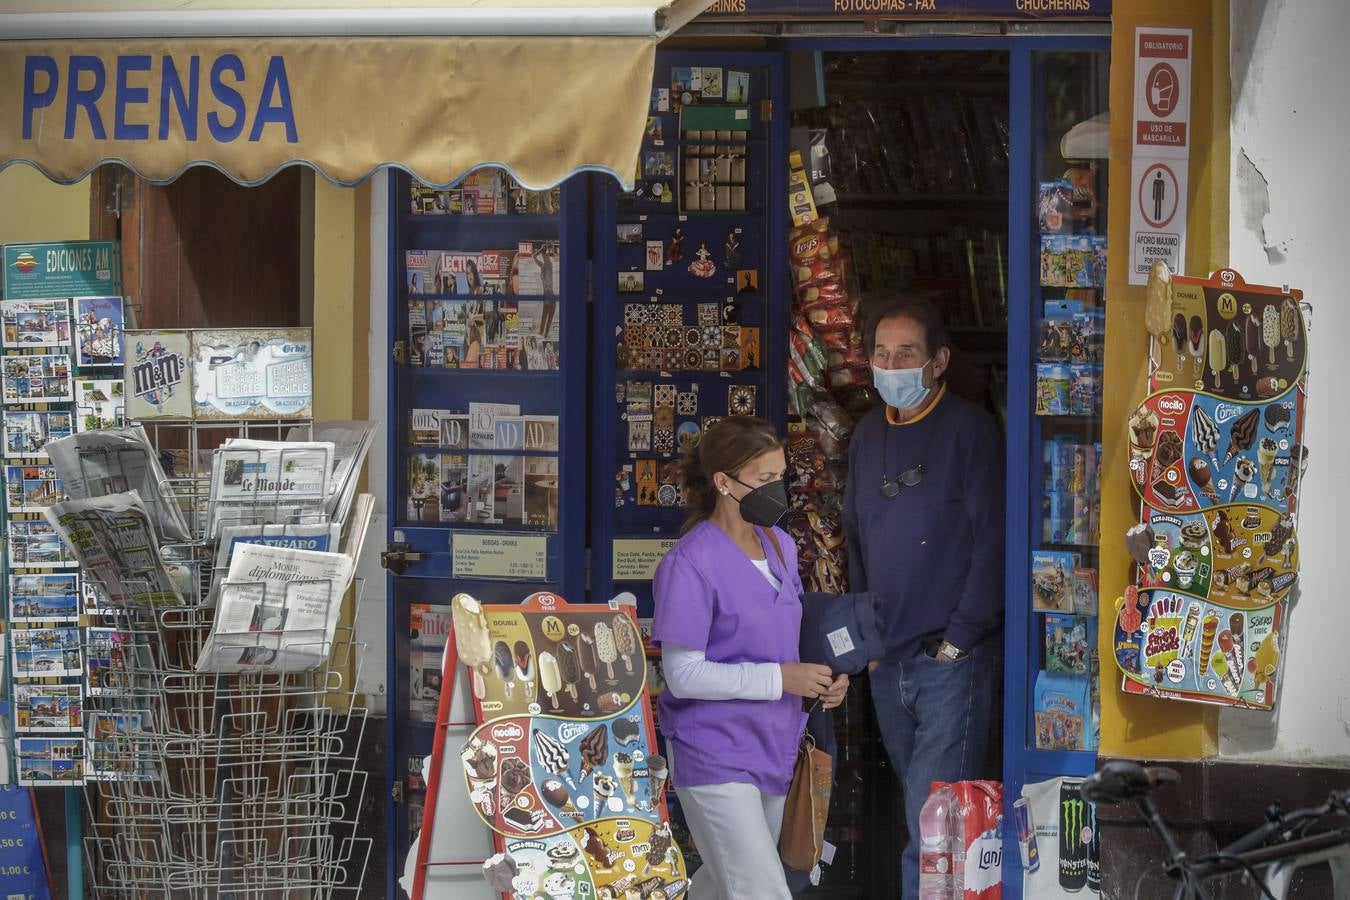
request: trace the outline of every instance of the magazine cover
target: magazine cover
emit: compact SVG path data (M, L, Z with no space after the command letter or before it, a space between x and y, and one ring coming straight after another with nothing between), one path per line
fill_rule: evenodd
M496 514L496 497L495 484L496 474L495 457L484 454L469 456L468 478L469 508L469 521L478 524L499 524Z
M72 568L78 566L75 557L48 522L39 520L10 520L7 525L8 534L7 551L9 566L16 568Z
M7 404L30 403L69 402L72 398L70 359L66 354L50 354L18 355L8 354L3 357L3 374L0 378L3 388L3 402Z
M20 574L11 572L8 577L9 619L10 623L75 622L79 618L81 597L78 576L74 574Z
M520 417L520 407L516 404L482 403L471 402L469 406L468 421L468 447L472 450L485 450L498 449L496 444L497 436L496 421L498 417Z
M83 736L73 738L61 737L20 737L15 740L18 760L18 784L22 786L78 785L84 782L85 744Z
M72 418L70 413L65 411L17 411L5 410L2 415L5 440L4 457L10 459L29 459L44 460L48 458L44 448L47 442L71 436L72 430Z
M145 606L180 605L185 602L174 576L161 557L150 514L135 491L85 499L58 502L44 511L45 518L58 532L67 548L73 550L85 572L85 577L97 582L114 606ZM178 576L186 581L188 576L184 573Z
M411 409L410 413L408 442L411 446L432 447L441 447L441 423L444 418L454 415L453 411L436 409Z
M414 603L410 608L409 653L409 678L410 698L408 715L412 721L435 722L440 698L442 663L443 652L452 627L452 607Z
M62 492L60 481L54 467L50 465L8 465L4 467L7 509L9 513L39 513L58 499Z
M194 416L198 419L308 418L312 413L312 330L307 328L279 329L201 329L190 332Z
M153 764L156 754L148 744L153 720L151 708L133 705L134 701L126 701L125 705L110 709L89 710L86 716L89 745L89 779L99 781L126 781L153 780L156 776Z
M20 733L41 733L83 731L83 706L82 685L78 684L15 684L13 691L15 730Z
M468 491L468 474L469 468L468 457L463 454L442 454L439 458L439 522L459 523L467 521L469 512Z
M558 526L558 503L559 489L558 456L532 456L525 458L525 482L524 486L525 524L556 532Z
M129 330L125 330L124 379L129 388L126 415L130 420L139 421L161 418L188 419L192 417L192 396L190 364L191 348L189 332L185 330Z
M408 295L459 296L504 295L508 293L508 283L511 279L516 251L503 249L474 251L442 250L409 250L404 253Z
M524 419L524 449L528 451L551 452L559 452L560 446L559 416L553 415L526 415Z
M124 320L123 301L121 297L78 297L74 299L77 361L78 367L120 366L124 364Z
M508 285L508 293L517 296L558 296L560 292L560 270L561 250L559 240L520 242L517 247L514 275L514 282Z
M426 322L421 330L410 328L413 364L433 368L554 371L558 369L559 354L557 301L433 300L424 303L417 317Z
M54 347L70 345L70 309L68 300L10 300L0 301L0 343L7 349L31 347Z
M76 427L79 432L96 431L125 426L125 410L124 381L120 379L82 379L76 379L75 389L76 415Z
M10 630L10 654L12 676L20 679L79 676L83 670L80 629L76 627L54 627L50 628L26 628Z
M407 462L407 502L406 515L408 520L413 522L430 521L438 521L440 516L440 505L438 485L439 473L439 454L433 453L409 455Z

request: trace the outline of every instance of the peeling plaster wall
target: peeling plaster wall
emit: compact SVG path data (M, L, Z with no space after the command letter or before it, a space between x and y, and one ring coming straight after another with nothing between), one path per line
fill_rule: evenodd
M1350 116L1346 111L1350 93L1350 4L1342 0L1231 0L1232 164L1230 233L1231 263L1249 282L1298 286L1313 305L1311 380L1305 438L1311 456L1298 523L1302 564L1299 591L1287 634L1285 677L1276 715L1224 711L1219 727L1222 756L1304 764L1350 764L1350 557L1346 545L1350 507L1350 418L1345 397L1350 385L1350 348L1340 344L1350 338L1350 299L1345 276L1350 257Z

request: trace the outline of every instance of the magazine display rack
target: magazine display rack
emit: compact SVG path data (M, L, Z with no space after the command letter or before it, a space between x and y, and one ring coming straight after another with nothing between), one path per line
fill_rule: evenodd
M355 757L368 714L353 690L364 654L351 626L363 587L351 574L369 516L368 497L356 498L343 535L327 511L329 484L336 485L333 444L299 441L294 448L268 450L255 436L299 438L312 434L310 422L167 423L150 427L155 441L190 449L154 453L174 462L168 472L157 471L152 503L142 505L161 568L147 574L122 568L120 580L98 578L98 559L127 560L129 545L95 523L82 535L90 513L77 499L52 508L86 567L86 583L94 590L85 645L90 699L100 708L88 712L86 867L93 896L169 898L359 896L372 840L355 835L355 821L367 783ZM242 453L245 472L260 473L317 447L325 480L314 503L258 480L230 497L212 477ZM79 482L144 485L147 458L126 446L76 451ZM231 526L263 535L218 547ZM200 452L226 435L233 437L214 452L208 469ZM108 585L125 595L160 602L114 603ZM101 515L115 502L116 494L99 498ZM340 616L350 586L352 615ZM175 521L187 526L181 540L174 540ZM362 452L349 464L359 470Z

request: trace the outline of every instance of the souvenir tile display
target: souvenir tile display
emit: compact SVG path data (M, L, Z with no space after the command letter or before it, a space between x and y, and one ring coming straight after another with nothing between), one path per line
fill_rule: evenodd
M1297 531L1299 485L1310 456L1303 439L1308 363L1307 333L1301 292L1247 284L1233 270L1220 270L1206 280L1173 276L1170 286L1151 278L1146 294L1145 317L1154 342L1149 381L1154 391L1127 419L1130 476L1143 502L1140 523L1126 535L1127 546L1137 565L1136 583L1117 601L1114 656L1127 693L1258 709L1274 707L1287 629L1289 594L1298 576L1299 546Z
M70 315L69 301L63 300L10 300L0 301L0 344L7 349L68 346L71 342Z
M568 605L552 594L535 594L521 605L484 607L462 593L454 599L454 632L461 659L473 666L474 692L480 725L458 751L457 758L474 811L493 830L498 848L507 851L518 864L515 886L526 895L623 897L632 892L678 898L688 891L684 860L672 837L664 803L669 783L669 765L658 752L647 686L646 659L636 620L628 609Z

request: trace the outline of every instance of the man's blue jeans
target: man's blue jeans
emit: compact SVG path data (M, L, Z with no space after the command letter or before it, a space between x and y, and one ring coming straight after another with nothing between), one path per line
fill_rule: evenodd
M909 839L902 856L902 900L918 898L919 866L919 816L933 781L953 782L977 777L984 762L991 724L995 655L988 647L977 648L956 662L934 657L921 648L913 657L882 663L869 675L872 697L884 745L902 785Z

